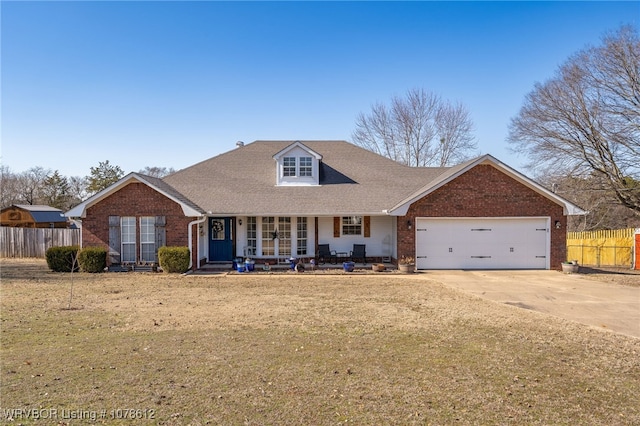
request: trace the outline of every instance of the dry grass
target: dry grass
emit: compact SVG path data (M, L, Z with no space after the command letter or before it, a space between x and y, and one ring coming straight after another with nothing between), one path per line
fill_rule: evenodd
M154 411L149 424L449 424L640 424L640 340L598 330L537 313L468 296L420 276L384 275L299 275L172 276L160 274L53 274L42 261L1 261L1 416L10 408L51 408L60 410L106 410L106 419L67 421L73 424L112 423L110 409L125 408ZM71 310L67 309L72 278L74 293ZM30 420L22 418L15 421L29 424Z

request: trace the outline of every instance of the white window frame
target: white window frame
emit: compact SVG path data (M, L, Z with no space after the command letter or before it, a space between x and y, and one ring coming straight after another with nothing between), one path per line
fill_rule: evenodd
M260 242L259 252L262 257L290 257L295 250L294 243L294 229L294 218L289 216L265 216L260 218L260 224L259 228L260 232L257 238ZM273 237L277 234L277 238Z
M155 253L156 246L155 235L155 216L142 216L140 219L140 260L143 262L155 262L156 258ZM147 255L150 253L150 258L145 256L145 250ZM151 252L149 250L149 246L151 246Z
M342 216L341 219L341 229L342 235L350 235L359 236L363 235L363 216Z
M308 234L307 217L298 217L296 220L296 254L299 256L308 256Z
M282 165L283 169L283 177L297 177L297 157L293 156L289 156L287 157L283 157Z
M246 218L247 226L247 251L246 256L255 256L257 253L258 229L257 224L257 219L254 215Z
M312 177L313 175L313 158L311 157L305 156L299 158L299 162L298 175L300 177Z
M136 229L136 218L132 216L121 217L120 229L121 237L121 263L135 263L136 259L136 244L137 240ZM134 249L130 249L132 245ZM128 249L125 251L125 246Z

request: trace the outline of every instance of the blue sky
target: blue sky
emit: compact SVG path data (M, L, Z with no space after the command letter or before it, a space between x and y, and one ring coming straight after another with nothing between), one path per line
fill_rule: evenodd
M422 88L469 108L480 153L488 153L519 169L525 159L510 153L506 142L509 122L535 84L552 77L558 66L579 50L600 43L603 34L625 24L640 25L640 2L150 2L1 2L1 77L2 163L17 173L37 165L70 176L88 176L91 167L106 159L128 172L151 166L182 168L235 148L236 141L250 142L259 139L351 139L357 115L412 88Z

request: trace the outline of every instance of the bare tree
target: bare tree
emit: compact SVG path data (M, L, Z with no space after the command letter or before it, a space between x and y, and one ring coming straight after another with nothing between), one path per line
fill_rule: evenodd
M19 202L18 195L18 178L16 174L12 172L8 166L4 165L0 165L0 196L1 198L0 207L3 208L10 206Z
M74 206L80 202L87 197L87 187L88 183L87 181L87 177L72 176L68 178L70 197L71 195L71 206Z
M51 173L51 171L38 166L39 167L33 167L26 171L18 175L17 182L17 191L16 195L19 202L31 205L39 204L43 202L43 194L42 190L45 185L45 181Z
M473 124L469 112L463 105L458 103L453 105L445 101L438 111L435 122L440 145L436 151L436 163L442 167L453 164L462 162L468 158L468 153L477 148L472 135L473 129Z
M138 172L150 176L158 178L162 178L170 174L175 173L175 170L172 168L154 166L152 167L148 166Z
M568 231L576 231L631 228L640 226L640 217L632 210L621 205L602 174L593 171L588 177L557 176L549 176L541 177L539 182L552 190L556 193L578 205L587 211L587 215L573 216L569 217L567 227Z
M511 121L508 139L515 151L526 153L530 161L529 167L555 174L562 174L578 177L587 177L594 171L602 176L621 204L640 214L640 41L636 30L631 27L622 27L615 33L605 36L601 46L586 49L570 57L559 69L554 77L542 84L536 84L533 91L528 94L518 115Z
M452 105L434 94L421 89L411 89L402 97L396 96L392 98L390 106L379 103L374 104L369 114L360 113L356 120L356 128L352 135L353 142L364 148L410 166L447 166L467 159L477 148L472 135L473 125L468 112L461 104Z

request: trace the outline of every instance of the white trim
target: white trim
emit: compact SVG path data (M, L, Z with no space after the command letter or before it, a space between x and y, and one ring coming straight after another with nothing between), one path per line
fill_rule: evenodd
M84 201L65 213L65 216L70 217L86 217L86 210L124 187L130 183L135 182L143 183L154 190L180 205L185 216L190 217L203 215L202 213L173 196L160 189L146 180L140 175L134 172L132 172L118 181Z
M447 184L478 165L485 164L491 165L504 173L508 176L545 197L558 204L563 206L563 211L564 215L583 215L588 213L567 200L548 190L514 169L501 162L489 154L486 154L469 163L454 173L449 175L445 172L442 178L423 187L391 208L385 213L396 216L405 216L411 204Z
M309 148L300 141L295 141L280 151L273 155L272 159L273 158L278 161L279 161L281 157L291 150L297 147L307 152L314 157L318 161L322 160L322 155L313 150Z

